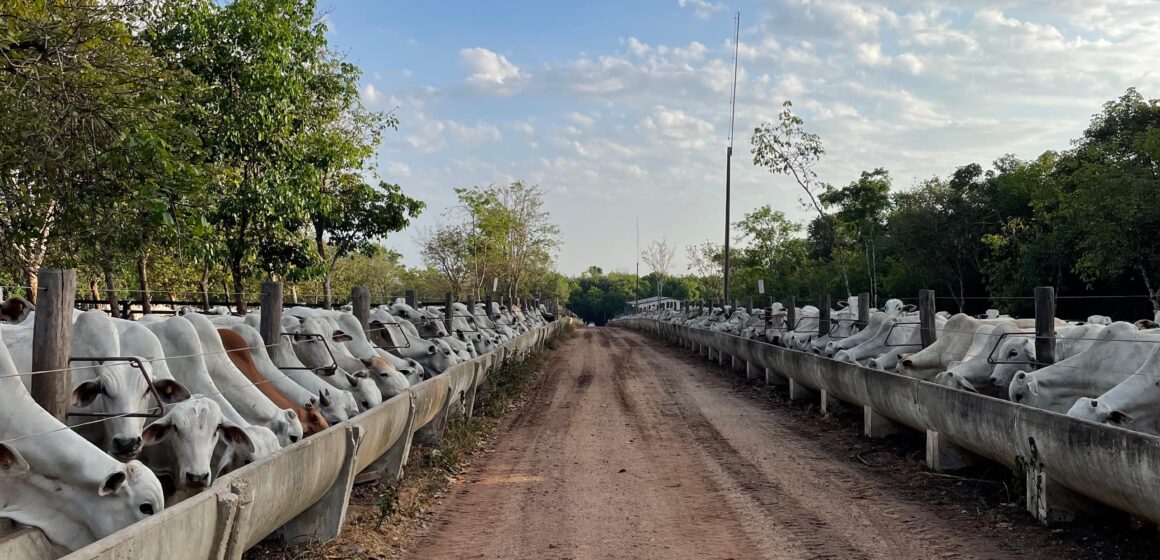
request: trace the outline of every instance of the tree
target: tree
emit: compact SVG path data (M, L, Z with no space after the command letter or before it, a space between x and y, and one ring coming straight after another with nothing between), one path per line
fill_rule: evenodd
M807 197L809 204L817 213L832 241L836 241L837 229L833 221L827 214L819 197L826 185L818 180L815 168L825 153L821 137L805 130L803 120L793 112L791 102L787 100L783 104L776 123L762 122L753 132L751 140L754 165L768 168L771 173L791 176ZM837 255L846 289L849 294L849 280L844 259L839 251Z
M459 224L442 224L424 232L420 238L420 252L425 265L440 272L450 286L454 297L460 300L468 291L467 287L472 286L471 252L472 232L466 227Z
M0 218L0 233L11 247L0 256L7 269L16 270L35 295L36 274L50 254L54 242L67 242L55 252L57 261L66 266L109 252L111 240L123 250L130 248L109 236L114 229L141 225L125 237L136 237L133 248L150 242L153 235L141 233L169 223L184 184L172 178L185 171L176 156L186 150L184 133L172 118L179 104L158 86L183 87L185 82L165 69L131 25L138 3L125 0L79 0L72 2L8 2L0 16L7 31L0 40L0 197L6 210ZM115 219L120 212L130 213L132 222Z
M675 254L675 247L669 245L666 240L662 238L662 240L651 242L642 253L641 258L650 268L652 272L656 277L656 292L657 298L661 296L664 278L669 271L673 262Z
M505 282L507 297L521 296L521 282L536 271L551 268L555 251L560 246L559 229L551 220L550 214L544 209L543 191L540 187L519 181L504 185L491 185L487 187L457 188L455 192L470 214L475 227L477 241L472 248L485 263L493 264Z
M863 171L859 179L842 188L827 186L819 198L820 202L829 207L837 207L833 219L840 233L838 243L848 240L857 244L864 256L865 266L870 286L870 302L878 302L878 272L877 268L878 242L884 229L886 214L890 206L889 192L891 185L889 174L883 167L869 172Z
M786 242L801 230L801 225L788 220L783 212L772 210L768 204L742 216L742 220L734 224L738 231L737 242L748 244L741 253L746 261L770 271L774 269L774 264L781 255L782 249Z
M703 286L706 293L715 296L723 292L723 280L722 275L724 255L723 245L707 240L699 244L686 246L686 254L689 262L688 269L696 275Z
M1055 178L1060 182L1063 214L1077 233L1078 253L1074 268L1085 281L1121 276L1133 277L1146 289L1155 315L1160 317L1160 247L1153 240L1153 233L1160 230L1160 170L1160 100L1147 100L1133 88L1122 96L1105 104L1102 111L1094 117L1073 150L1065 154L1057 164Z
M151 23L149 39L156 53L171 64L198 77L207 87L194 99L191 120L198 130L208 161L222 171L215 175L216 206L209 213L210 221L220 233L233 282L235 302L241 311L246 308L242 285L248 273L258 271L273 274L310 266L318 262L303 231L309 220L309 206L319 185L311 164L310 135L323 106L331 105L323 95L340 95L343 89L322 87L336 70L332 54L326 49L325 24L315 18L315 3L311 0L237 0L223 6L208 0L184 0L164 3Z

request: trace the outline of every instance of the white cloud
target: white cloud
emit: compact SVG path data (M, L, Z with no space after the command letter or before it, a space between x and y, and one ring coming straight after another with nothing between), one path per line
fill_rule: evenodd
M461 62L471 73L467 79L467 83L482 91L505 95L513 93L523 88L530 78L529 74L522 72L520 68L508 61L506 57L485 48L476 47L461 49L459 53Z
M387 166L387 171L390 176L397 177L409 177L411 174L411 169L409 165L401 162L390 162Z
M364 104L370 107L376 107L383 98L383 94L372 84L368 83L361 89L361 94Z
M520 121L513 126L519 131L529 136L534 134L535 130L534 126L530 123L526 121Z
M582 127L590 127L595 123L595 119L589 116L581 114L577 112L572 112L567 115L567 119L571 122Z
M687 7L691 7L697 16L703 19L707 18L725 9L725 5L718 3L714 3L707 0L678 0L678 5L683 8Z

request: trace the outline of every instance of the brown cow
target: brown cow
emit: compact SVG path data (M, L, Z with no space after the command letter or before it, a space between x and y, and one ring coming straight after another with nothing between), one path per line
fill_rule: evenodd
M0 322L18 323L24 320L31 311L35 310L35 306L31 303L22 297L14 296L0 304Z
M268 398L279 408L292 410L297 414L303 430L304 436L308 437L324 430L330 426L327 421L312 403L306 403L305 407L297 404L283 394L259 372L247 345L242 336L232 330L226 329L217 329L224 347L232 363Z

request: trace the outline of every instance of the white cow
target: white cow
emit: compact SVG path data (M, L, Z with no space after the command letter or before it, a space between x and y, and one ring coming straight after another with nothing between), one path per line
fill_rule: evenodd
M992 386L1007 391L1012 378L1020 370L1026 370L1036 362L1035 337L1031 336L1011 336L1002 342L995 353L997 364L991 374L990 381ZM1090 323L1084 325L1063 327L1056 330L1055 358L1057 362L1071 357L1088 349L1106 326L1101 323Z
M331 371L322 375L322 379L338 389L349 391L355 398L359 412L364 412L382 403L382 393L373 380L369 379L364 365L359 361L337 347L331 342L340 339L350 338L348 334L336 335L334 328L320 317L307 316L303 317L288 314L283 317L284 329L293 336L292 350L305 365L318 371ZM318 335L323 336L320 341Z
M149 383L140 371L123 361L102 361L73 362L71 371L74 388L72 398L73 412L107 414L144 413L157 407ZM122 459L135 458L141 450L144 417L117 416L103 422L91 423L92 417L74 416L69 419L88 440L97 442L112 455ZM123 356L119 334L112 320L103 311L93 310L76 314L72 329L71 356L110 358ZM17 368L22 373L30 373L32 369L32 325L8 325L3 327L4 341ZM185 387L171 379L155 379L152 383L166 404L189 398L189 393Z
M213 324L204 315L193 313L177 317L193 325L203 350L205 365L218 390L233 407L248 423L268 427L276 436L280 445L284 447L301 440L303 436L303 430L297 414L292 410L279 408L245 377L243 373L237 369L226 354L222 341Z
M433 342L420 337L417 331L409 321L392 315L384 309L373 309L370 318L371 336L376 339L379 346L391 348L382 352L394 353L406 359L417 361L429 375L437 375L460 362L458 356L453 354L449 348L445 349ZM412 378L412 383L417 382Z
M1088 349L1069 358L1030 373L1022 371L1016 373L1009 387L1009 396L1012 401L1034 407L1063 413L1068 411L1080 397L1098 397L1121 383L1140 369L1148 357L1151 344L1160 343L1160 335L1139 332L1132 323L1116 322L1101 331Z
M229 447L241 447L243 453L252 456L256 448L245 430L225 419L218 404L214 401L201 395L195 395L188 400L172 405L166 414L146 427L143 436L148 464L155 472L168 474L172 479L177 492L196 492L207 487L212 483L215 470L211 465L219 442Z
M1105 423L1160 436L1160 363L1160 344L1151 344L1152 347L1142 365L1122 382L1095 398L1084 397L1077 400L1068 411L1067 415L1099 423Z
M0 345L0 439L13 453L5 451L0 463L6 474L1 475L0 515L22 524L40 527L53 542L74 550L161 511L165 507L161 483L143 464L135 460L122 463L110 457L52 416L37 404L19 379L16 368L6 348ZM74 523L60 522L67 517Z
M253 449L246 445L239 446L229 445L232 440L225 438L215 450L215 473L219 475L249 463L269 456L282 447L278 438L271 429L263 425L253 425L240 414L215 384L205 361L205 352L195 328L192 323L180 317L168 317L146 316L139 322L156 336L166 356L166 363L172 375L192 392L200 394L215 402L224 420L240 428L247 434Z

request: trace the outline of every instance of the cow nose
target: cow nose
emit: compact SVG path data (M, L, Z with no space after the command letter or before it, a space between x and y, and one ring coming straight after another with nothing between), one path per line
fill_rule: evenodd
M139 437L113 437L113 443L114 451L118 453L132 453L138 451L142 444L142 439Z
M203 488L209 485L209 472L201 474L186 473L185 477L187 486L198 488Z

